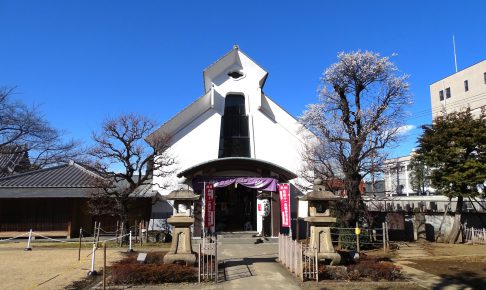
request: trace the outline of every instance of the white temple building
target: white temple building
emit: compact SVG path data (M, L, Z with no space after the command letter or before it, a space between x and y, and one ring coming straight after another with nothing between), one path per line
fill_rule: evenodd
M205 182L213 182L215 189L215 230L221 232L251 230L261 232L263 227L267 234L277 235L281 229L280 199L277 184L290 183L291 209L294 218L297 211L296 207L295 196L302 194L295 185L303 167L302 154L304 138L301 133L303 129L299 122L264 93L263 89L269 73L235 46L231 51L204 70L204 94L147 137L149 144L158 136L169 136L171 145L168 152L176 158L176 173L168 178L160 178L154 173L154 189L164 196L175 189L190 188L203 196L203 186ZM194 228L195 235L199 235L203 226L202 200L194 209L196 220ZM258 210L262 211L261 196L267 197L270 201L270 213L268 218L263 219ZM157 184L169 185L162 190Z

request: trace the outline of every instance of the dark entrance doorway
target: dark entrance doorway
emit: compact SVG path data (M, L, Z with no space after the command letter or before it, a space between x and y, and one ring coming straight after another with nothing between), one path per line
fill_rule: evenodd
M257 190L248 188L241 185L237 186L231 185L223 188L218 188L215 190L216 230L218 232L252 231L256 231L256 196Z

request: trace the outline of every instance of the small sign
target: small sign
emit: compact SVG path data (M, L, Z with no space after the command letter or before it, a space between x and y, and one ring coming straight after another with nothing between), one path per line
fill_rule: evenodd
M141 263L145 263L146 257L147 257L147 253L139 253L137 259L137 261Z

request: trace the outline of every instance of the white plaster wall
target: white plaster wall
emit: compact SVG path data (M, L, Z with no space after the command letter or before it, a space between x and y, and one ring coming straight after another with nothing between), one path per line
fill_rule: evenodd
M176 163L175 167L177 172L200 163L210 160L218 158L219 140L221 117L215 110L210 109L186 127L178 132L172 139L177 140L169 149L170 154L175 157ZM166 178L157 177L157 172L154 176L154 183L168 186L168 188L162 189L156 187L162 195L166 195L176 187L181 181L177 178L175 174Z
M432 114L433 118L443 114L442 113L443 107L447 112L460 111L468 107L475 109L486 105L486 84L484 78L484 73L486 73L486 60L482 61L431 84L430 87L430 95ZM445 99L445 88L451 88L451 98L440 101L439 97L439 91L443 90ZM469 89L466 93L464 86L464 81L468 79ZM478 109L475 113L479 113Z

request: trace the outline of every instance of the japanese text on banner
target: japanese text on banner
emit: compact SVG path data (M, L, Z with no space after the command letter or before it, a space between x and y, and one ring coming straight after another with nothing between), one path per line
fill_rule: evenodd
M215 210L214 191L214 187L212 183L207 183L206 182L204 191L205 203L205 227L206 229L210 229L215 226L214 225L215 221L214 222Z
M290 227L290 187L288 183L286 184L279 184L278 187L279 192L281 209L282 223L282 227Z

